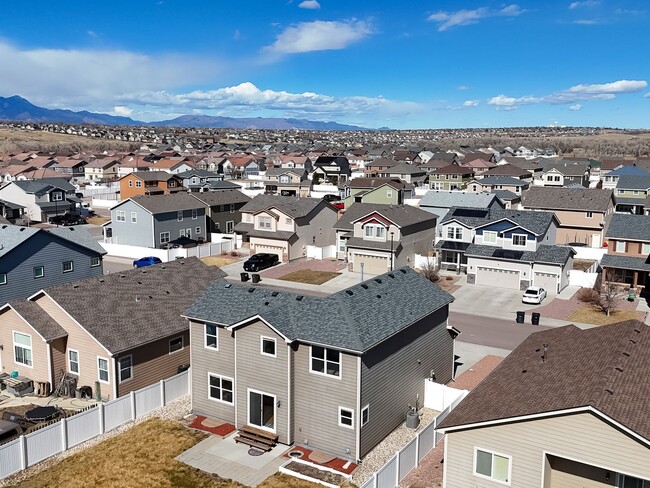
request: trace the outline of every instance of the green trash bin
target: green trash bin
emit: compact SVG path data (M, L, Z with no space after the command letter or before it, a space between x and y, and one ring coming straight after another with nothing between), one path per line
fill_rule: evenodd
M628 295L628 301L634 302L633 301L635 300L636 296L635 292L634 291L630 291Z

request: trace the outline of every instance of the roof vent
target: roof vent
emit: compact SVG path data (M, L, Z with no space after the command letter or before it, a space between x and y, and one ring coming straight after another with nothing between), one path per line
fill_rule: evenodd
M528 370L524 369L523 368L522 373L526 373L527 371Z
M630 339L629 338L629 342L633 344L636 344L636 340Z
M142 282L140 281L137 282L138 285L142 285Z
M120 278L124 278L127 276L123 274L122 274L118 276L122 277Z
M19 231L22 232L25 230L24 226L23 228L22 226Z
M373 280L379 284L383 283L382 282L382 280L378 278L376 278Z
M280 292L275 291L270 294L274 297L277 297L279 293Z
M615 369L620 372L623 372L623 368L619 367L616 367Z
M99 280L100 283L104 283L106 281L102 278L100 279Z
M74 283L73 288L75 288L75 289L79 287L79 285L75 284Z
M640 333L641 331L640 329L636 328L634 330L635 333Z
M149 299L153 299L153 297L152 296L148 296Z
M304 297L303 295L298 295L296 298L297 301L301 301Z
M265 304L264 305L268 306L269 304L269 302L267 301L263 303Z
M255 291L255 287L252 287L248 289L248 292L251 293Z
M368 285L364 283L363 282L360 286L365 289L368 289Z
M2 229L6 229L8 226L7 225L3 225L2 228Z
M393 279L395 278L395 275L392 273L388 273L388 276Z
M345 290L346 294L349 294L347 295L351 296L353 295L353 291L351 290Z
M232 284L230 283L226 283L224 286L224 288L228 289L232 287Z
M605 389L605 393L606 392L611 395L613 395L614 391L613 393L613 390L609 389Z
M630 353L626 352L623 352L623 355L627 357L630 357Z
M381 295L380 296L379 294L375 296L379 299L381 298Z

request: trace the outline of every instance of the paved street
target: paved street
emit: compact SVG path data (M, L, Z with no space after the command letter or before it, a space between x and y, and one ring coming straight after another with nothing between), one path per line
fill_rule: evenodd
M456 312L450 312L449 323L462 332L457 340L459 341L510 350L514 349L518 345L529 335L534 332L548 329L548 327L531 325L529 321L523 324L517 324L514 320L510 321L496 318L484 317Z

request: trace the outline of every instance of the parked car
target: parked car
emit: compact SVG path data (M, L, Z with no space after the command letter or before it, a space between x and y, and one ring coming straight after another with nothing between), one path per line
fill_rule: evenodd
M161 259L157 257L153 256L147 256L149 257L144 257L133 261L133 267L136 268L144 267L162 263Z
M266 253L260 253L252 256L247 260L245 262L243 266L244 270L254 272L262 270L273 266L279 263L279 259L278 255L274 254Z
M539 287L529 287L524 293L522 297L522 302L532 304L540 304L544 298L546 298L547 294L546 289Z
M86 220L82 216L69 213L62 215L58 215L50 218L49 222L53 224L65 226L77 225L81 225L86 224Z

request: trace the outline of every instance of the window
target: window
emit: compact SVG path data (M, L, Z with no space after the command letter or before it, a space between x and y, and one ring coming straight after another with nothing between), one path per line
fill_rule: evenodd
M354 429L353 419L354 411L350 409L339 407L339 421L338 425L342 427L351 428L349 429Z
M620 475L618 487L623 488L650 488L650 481L646 480L643 480L626 475Z
M186 230L184 229L180 229L179 232L179 236L181 237L185 237L186 235Z
M259 227L263 229L271 229L271 217L259 217Z
M235 204L231 203L230 206L230 213L234 213L235 211Z
M192 219L196 220L198 218L198 214L197 209L192 209Z
M170 232L166 231L168 232L161 232L160 235L160 243L163 244L170 242Z
M589 211L587 212L586 213L586 218L590 218L589 219L593 218L593 212Z
M209 390L208 394L210 399L230 404L233 404L233 380L216 374L208 373L209 379Z
M44 276L44 267L42 266L37 266L33 268L33 272L34 278L40 278Z
M650 243L642 243L641 250L642 254L646 255L650 254ZM2 278L0 274L0 284L2 284Z
M340 355L339 351L318 346L311 346L311 354L310 371L316 373L322 374L330 376L340 377Z
M287 175L283 175L279 177L279 182L282 183L287 184L285 183L290 183L290 177Z
M505 483L510 485L510 469L511 459L509 456L499 455L485 450L475 449L475 467L474 474L477 476L486 478Z
M497 240L497 232L491 231L484 231L483 234L483 243L486 244L496 244Z
M623 253L626 252L626 242L624 241L616 241L615 250L615 252Z
M393 194L392 195L392 190L387 190L386 195L387 198L390 199L392 198Z
M122 210L117 210L116 213L116 221L121 222L125 222L126 220L126 212Z
M0 285L5 285L7 282L7 277L6 273L0 273Z
M386 232L386 228L382 226L378 225L365 225L365 236L370 238L385 239Z
M226 224L226 233L232 233L234 229L234 221L227 221Z
M290 218L285 218L285 224L287 225L291 225L292 223L292 219Z
M513 234L512 237L512 245L515 246L526 246L526 235Z
M14 350L14 362L30 367L33 367L32 358L31 336L27 334L23 334L18 332L13 332Z
M119 376L119 381L122 382L126 381L132 378L132 366L133 368L132 359L132 354L127 356L123 357L118 360Z
M91 267L95 267L99 266L101 262L101 258L98 256L93 256L95 257L91 257L90 264Z
M225 209L225 205L220 205L220 210L218 211L223 212Z
M50 201L62 201L63 199L63 194L60 192L55 192L51 193L52 200Z
M276 357L276 339L262 336L261 339L261 355L267 356Z
M191 229L186 229L186 237L191 238L192 234L192 229L190 228Z
M200 235L201 233L201 227L196 227L195 230L195 234Z
M63 273L72 272L74 269L73 261L64 261L62 264L62 269Z
M169 343L169 354L171 354L179 351L183 349L184 345L183 344L183 338L184 337L180 336L178 337L170 340Z
M633 190L632 194L635 195L639 195L639 191L637 190Z
M463 228L461 227L455 227L451 226L447 228L447 237L448 239L457 240L462 240L463 236Z
M128 187L133 187L133 182L134 181L130 180L128 182Z
M75 350L70 349L68 352L68 370L70 373L79 375L79 352Z
M177 211L177 221L183 221L183 211L181 210L182 211Z
M363 426L368 423L369 419L369 405L367 405L362 409L361 414L361 426Z
M205 338L204 347L218 350L218 329L216 325L207 323L205 325Z
M109 382L109 363L107 358L98 357L98 378L100 382Z
M142 188L142 181L136 181L136 187L138 188Z
M171 180L168 182L168 186L171 188L175 188L176 186L176 182L175 180Z

